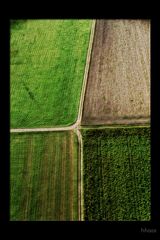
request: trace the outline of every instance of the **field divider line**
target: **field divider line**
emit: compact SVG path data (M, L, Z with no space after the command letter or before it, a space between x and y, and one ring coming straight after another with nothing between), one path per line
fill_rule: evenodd
M78 192L80 200L79 205L79 221L84 221L84 206L83 189L83 145L82 136L80 131L77 127L74 131L77 136L79 144L80 154L80 159L78 167L80 179L79 187L78 188Z
M72 129L60 128L56 129L58 128L35 128L31 129L27 128L28 129L10 129L10 132L13 133L21 133L25 132L23 133L28 132L47 132L62 131L67 131Z
M73 124L73 125L67 127L63 127L47 128L30 128L14 129L10 129L10 132L13 133L29 132L47 132L62 131L69 131L75 129L77 126L77 124Z
M95 30L96 21L95 19L91 20L93 21L92 23L90 37L87 53L87 55L85 67L83 82L82 86L80 102L79 107L79 111L77 121L76 120L77 125L79 125L81 121L83 109L83 105L84 101L86 88L88 76L89 71L90 63L91 58L92 50L93 43Z
M134 126L130 125L120 126L120 125L118 126L114 125L116 126L109 125L111 126L106 125L102 126L96 125L91 126L93 125L86 125L88 126L82 125L79 127L79 130L83 129L90 130L88 129L94 130L94 129L98 130L109 129L107 128L112 129L117 129L122 128L126 129L131 128L148 128L150 127L150 123L149 123L145 125L132 125Z

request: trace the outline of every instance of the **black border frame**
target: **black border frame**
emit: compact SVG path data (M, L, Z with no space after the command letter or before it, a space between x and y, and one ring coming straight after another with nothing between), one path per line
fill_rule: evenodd
M0 147L1 151L0 171L1 169L0 178L1 185L0 190L0 201L1 208L0 211L0 219L2 223L6 223L13 227L17 225L21 227L32 225L37 228L41 227L41 224L52 227L52 229L61 228L70 229L74 228L75 230L80 227L82 229L87 229L87 231L94 233L98 227L101 232L108 235L108 233L113 235L119 233L123 234L127 233L132 235L137 234L142 235L153 236L152 230L156 229L156 234L159 235L160 217L160 182L159 163L160 159L159 155L160 141L160 50L159 46L160 40L160 26L158 22L158 18L150 15L148 16L130 16L126 17L122 16L119 17L115 16L100 16L80 17L74 16L70 17L68 16L62 17L60 16L43 18L41 19L53 18L57 19L64 18L88 18L123 19L151 19L151 170L151 210L151 221L141 222L137 221L133 222L61 222L14 222L9 221L9 192L10 188L9 179L9 169L10 149L9 141L10 137L9 128L9 124L10 118L9 114L10 104L9 105L10 97L9 81L10 51L10 35L9 31L10 27L10 21L8 21L14 17L7 18L2 25L1 31L4 33L3 38L0 38L3 58L0 56L1 72L2 76L0 83L0 112L1 110L0 119ZM145 233L141 229L146 229ZM15 17L19 19L24 17ZM35 17L28 17L29 19ZM40 16L35 18L41 18ZM151 233L147 231L151 230Z

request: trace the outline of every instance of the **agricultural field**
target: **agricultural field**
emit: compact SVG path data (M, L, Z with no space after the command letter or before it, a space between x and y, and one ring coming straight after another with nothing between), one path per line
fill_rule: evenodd
M75 19L67 20L34 20L11 20L10 37L10 114L11 118L10 125L11 130L10 141L10 221L17 221L143 221L149 221L151 217L151 201L150 130L150 20L79 20Z
M150 214L151 203L150 199L151 191L151 184L150 147L150 127L139 127L129 128L125 128L108 128L99 130L93 129L82 129L83 141L83 155L84 163L83 161L84 201L84 220L89 221L93 220L98 221L104 220L109 221L150 221Z
M13 220L25 221L32 220L80 220L80 207L79 184L80 179L79 166L79 145L77 137L72 131L67 131L65 132L39 133L31 133L11 134L11 170L10 168L11 175L10 179L11 183L10 187L11 191L10 202L10 219Z
M149 123L150 119L150 20L97 20L94 39L86 91L83 112L82 125L129 124L140 124Z
M11 107L10 111L11 117L11 128L27 128L65 126L73 124L77 118L81 91L89 41L92 20L13 20L11 24L10 57L10 97Z

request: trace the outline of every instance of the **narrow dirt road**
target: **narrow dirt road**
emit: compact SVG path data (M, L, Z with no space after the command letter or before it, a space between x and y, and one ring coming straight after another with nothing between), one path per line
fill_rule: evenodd
M79 176L78 178L79 182L78 190L79 200L80 205L79 206L79 218L80 216L79 220L83 221L84 220L83 211L84 213L83 209L84 207L83 190L83 147L82 136L80 131L77 127L74 131L76 134L78 139L80 152L80 160L78 164L79 164L78 168Z
M19 129L11 129L10 132L13 133L28 132L48 132L61 131L65 131L74 130L78 125L77 121L76 123L70 126L66 127L62 127L48 128L35 128Z

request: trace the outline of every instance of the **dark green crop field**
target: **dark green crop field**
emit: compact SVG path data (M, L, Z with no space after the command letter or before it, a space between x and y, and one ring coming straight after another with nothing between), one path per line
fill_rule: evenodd
M79 147L77 137L73 132L66 132L40 133L11 134L11 178L11 182L10 187L11 191L10 200L10 220L19 220L23 221L34 220L79 220L79 209L80 205L78 188L79 184L79 171L78 167L79 151Z
M150 210L151 204L150 197L151 185L150 176L151 172L150 161L150 128L148 127L140 128L117 128L97 130L82 130L83 137L84 161L84 214L85 220L131 221L137 220L140 221L150 220Z
M11 95L10 99L11 105L11 128L44 127L64 126L73 124L77 118L81 91L89 41L92 20L78 20L24 20L12 21L11 28L10 53L10 76L11 82L10 91Z

